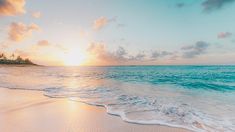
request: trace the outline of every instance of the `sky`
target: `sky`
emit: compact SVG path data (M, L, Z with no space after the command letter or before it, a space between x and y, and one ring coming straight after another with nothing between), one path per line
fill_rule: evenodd
M38 64L54 66L67 65L189 65L194 65L235 64L235 22L235 0L58 0L0 0L0 52L9 56L13 53L29 59Z

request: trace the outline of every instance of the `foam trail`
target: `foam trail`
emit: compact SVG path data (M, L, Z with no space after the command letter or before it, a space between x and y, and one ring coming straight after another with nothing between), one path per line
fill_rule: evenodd
M157 124L184 128L189 130L202 132L206 131L224 131L226 132L235 131L235 117L233 116L235 112L235 66L139 66L133 67L128 67L42 67L0 67L0 87L11 88L9 89L37 90L44 91L45 96L56 98L68 98L72 100L98 106L102 106L106 108L107 113L119 116L126 122L141 124Z

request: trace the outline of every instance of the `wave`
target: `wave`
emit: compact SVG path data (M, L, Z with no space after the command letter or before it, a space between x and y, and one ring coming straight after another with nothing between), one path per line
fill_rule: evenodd
M201 111L200 109L196 108L189 102L184 101L173 98L166 98L163 96L152 96L148 94L140 95L136 95L130 94L133 92L125 92L119 89L116 89L99 87L97 88L92 88L84 90L78 91L54 92L58 90L51 89L45 93L46 96L53 97L65 97L71 100L81 102L92 105L105 107L108 114L120 116L124 121L132 123L153 125L154 124L165 125L173 127L178 127L194 131L198 131L202 132L207 131L235 131L234 119L225 119L229 117L221 117L219 118L208 111ZM131 84L125 84L128 85L133 85Z
M68 98L71 100L86 103L92 105L101 106L105 107L108 114L119 116L126 122L141 124L157 124L183 128L194 131L235 131L235 117L233 116L235 111L235 82L235 67L203 67L199 66L191 67L171 67L164 66L160 67L94 67L86 69L72 68L58 68L46 67L40 68L36 67L32 68L26 67L9 68L5 67L0 69L0 86L11 89L34 90L43 91L45 96L53 98Z
M125 91L118 89L113 88L95 87L82 89L78 89L74 90L73 88L69 89L59 88L30 89L22 88L16 88L6 87L12 89L31 90L35 90L44 91L44 95L53 98L68 98L73 101L76 101L92 105L105 107L108 114L120 116L122 120L130 123L150 125L154 125L154 124L187 129L193 131L203 132L208 131L235 131L234 119L219 118L214 115L211 115L208 110L207 113L201 111L190 104L190 102L181 101L174 98L165 98L161 91L162 96L159 95L153 96L150 94L145 93L144 95L138 94L131 94L132 92ZM135 86L131 88L137 88L137 85ZM132 84L124 84L127 85L134 85ZM143 88L143 85L138 86Z

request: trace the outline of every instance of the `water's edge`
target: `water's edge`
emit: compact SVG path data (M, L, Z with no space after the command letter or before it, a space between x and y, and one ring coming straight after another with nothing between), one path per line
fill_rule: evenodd
M183 126L171 125L173 124L159 123L146 123L139 121L130 120L124 116L126 115L124 114L119 114L113 113L110 111L109 110L107 106L106 105L90 103L82 101L73 100L68 98L69 97L58 97L47 95L45 94L45 90L43 89L30 89L18 88L2 87L0 85L0 88L11 90L15 90L30 91L36 91L34 92L38 91L43 92L43 96L50 98L60 98L69 99L71 101L77 102L92 106L96 107L100 107L104 108L106 113L110 115L119 117L123 120L122 121L133 124L142 125L157 125L169 127L183 129L188 130L193 132L197 132L194 130Z

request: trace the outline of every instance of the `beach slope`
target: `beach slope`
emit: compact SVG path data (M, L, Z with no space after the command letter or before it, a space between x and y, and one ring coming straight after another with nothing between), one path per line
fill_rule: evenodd
M44 96L42 92L37 91L17 90L13 90L2 88L0 88L0 131L3 132L68 132L121 132L154 132L158 131L165 132L187 132L188 130L183 129L157 125L143 125L133 124L122 121L120 117L109 115L105 112L105 108L101 107L96 107L62 98L51 98Z

